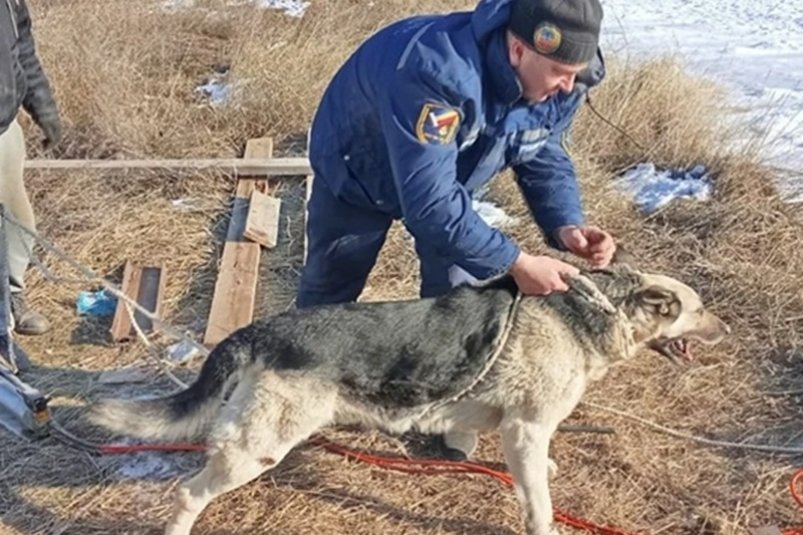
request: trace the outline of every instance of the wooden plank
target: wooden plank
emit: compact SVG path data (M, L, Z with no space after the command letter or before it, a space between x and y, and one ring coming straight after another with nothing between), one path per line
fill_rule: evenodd
M141 272L139 289L137 301L140 305L157 317L161 317L163 297L166 277L163 268L161 267L142 267ZM138 326L145 332L149 332L153 331L154 327L151 319L147 318L138 311L135 311L135 320Z
M166 282L165 272L162 266L144 266L127 260L124 270L122 288L123 293L136 301L141 306L154 315L161 317L163 310L163 299ZM111 329L112 339L117 342L127 340L133 337L133 326L124 302L120 298L117 305ZM142 331L146 333L154 331L153 321L135 309L134 314L134 319Z
M123 341L129 338L132 327L131 321L127 309L123 300L119 299L117 305L111 329L111 333L113 341ZM121 289L124 294L132 299L137 300L139 293L141 271L135 264L127 260L125 264Z
M237 175L241 178L259 178L281 176L308 176L311 171L309 160L304 157L282 158L270 158L262 156L245 159L168 159L160 160L156 159L146 160L54 160L38 159L26 160L24 169L29 170L49 171L66 170L74 171L79 170L178 170L196 171L213 170L229 174Z
M261 138L253 138L248 140L246 146L243 158L248 160L253 159L261 159L259 158L271 159L273 155L273 138L269 137L263 137Z
M215 288L212 307L203 344L210 346L216 345L237 329L249 324L252 320L256 294L255 290L258 277L260 244L245 242L226 243Z
M248 213L248 204L254 191L264 190L265 186L258 180L240 180L237 185L231 218L223 251L204 340L204 345L213 346L226 338L229 334L253 321L253 310L255 305L260 255L260 244L245 240L244 235ZM243 160L260 159L268 159L272 156L273 144L270 138L248 140Z
M256 190L252 194L250 201L248 214L245 225L243 236L267 248L272 248L276 246L278 241L278 232L281 203L280 199L272 197Z

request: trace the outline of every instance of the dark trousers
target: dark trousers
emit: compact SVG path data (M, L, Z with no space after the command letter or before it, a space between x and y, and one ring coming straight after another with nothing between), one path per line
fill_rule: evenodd
M322 179L316 177L308 204L307 235L308 243L307 258L302 273L296 303L299 308L325 304L355 301L362 292L369 274L385 241L393 217L386 213L350 204L336 197ZM420 260L421 281L420 296L427 297L441 295L453 287L449 281L449 270L453 263L416 241L416 251Z

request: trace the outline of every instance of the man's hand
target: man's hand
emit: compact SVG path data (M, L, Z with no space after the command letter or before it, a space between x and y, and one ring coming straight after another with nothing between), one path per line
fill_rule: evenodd
M534 256L521 252L509 271L521 292L526 295L547 295L553 292L560 292L567 291L568 287L564 279L578 274L579 270L571 265L556 259L546 256Z
M56 112L56 114L51 114L38 118L39 125L46 138L43 143L43 148L46 152L51 149L60 142L62 135L62 128L59 116Z
M616 249L613 238L609 233L594 226L576 226L572 225L562 227L557 230L557 239L570 251L576 255L587 260L596 268L603 268L609 265Z

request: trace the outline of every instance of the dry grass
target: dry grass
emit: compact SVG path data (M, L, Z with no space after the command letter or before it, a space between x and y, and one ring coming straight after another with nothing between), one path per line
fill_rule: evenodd
M756 163L756 154L727 154L732 132L723 127L722 99L716 88L685 75L670 59L641 65L612 64L609 79L594 93L596 107L625 128L646 148L639 149L584 110L575 127L575 150L590 219L611 229L649 268L672 274L693 284L735 330L727 345L700 353L696 365L677 369L649 354L614 371L590 390L588 399L622 408L671 426L713 438L802 445L800 397L768 397L763 392L799 388L803 365L803 254L800 250L801 217L775 197L769 173ZM281 141L280 152L298 152L321 91L340 62L370 31L404 14L469 6L442 1L315 2L303 21L245 7L221 9L221 2L206 1L199 9L166 14L150 3L78 0L36 6L35 23L39 47L64 113L67 133L63 157L170 157L239 155L249 137L270 135ZM578 410L573 421L616 426L616 436L558 435L551 450L562 470L552 486L557 507L634 532L675 534L744 534L748 526L766 524L790 526L801 520L785 489L791 471L802 459L702 448L590 410ZM168 312L171 322L200 335L208 310L232 179L215 175L116 174L32 174L29 180L41 232L83 263L117 281L126 257L164 262L168 273ZM509 534L521 531L513 493L495 482L469 477L418 478L351 464L311 448L300 448L276 471L214 503L201 519L196 533ZM200 465L200 455L162 457L166 473L131 479L119 474L131 459L99 458L68 449L53 440L27 444L2 436L0 503L3 533L36 534L157 533L166 518L176 477ZM103 395L143 393L172 388L163 378L144 385L104 386L95 381L100 371L145 358L140 345L115 346L106 340L110 319L77 318L73 309L77 291L88 286L54 284L33 273L30 283L32 300L50 315L56 327L47 337L21 340L40 366L26 379L52 396L56 417L84 437L106 438L80 420L81 406ZM677 204L645 219L609 187L615 172L645 159L664 165L706 164L716 177L716 199L706 204ZM289 305L300 258L299 186L286 182L278 192L295 207L287 211L281 249L268 259L262 283L263 311ZM364 296L369 299L406 297L416 294L417 262L405 236L395 228ZM238 91L234 105L214 109L192 92L218 66L227 66ZM400 451L400 443L382 435L333 431L330 435L350 445L388 453ZM507 174L496 180L491 193L511 214L526 218L526 210ZM532 225L522 224L511 231L531 249L543 247ZM501 462L496 436L485 437L479 459ZM61 276L75 275L47 253L43 260ZM190 197L196 209L184 213L169 201ZM25 123L32 154L39 133Z

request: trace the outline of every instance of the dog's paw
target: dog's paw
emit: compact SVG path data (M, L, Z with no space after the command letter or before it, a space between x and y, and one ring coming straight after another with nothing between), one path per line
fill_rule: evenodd
M547 471L549 479L553 479L557 476L558 472L558 466L552 458L548 458L547 463ZM553 535L555 534L550 534Z

